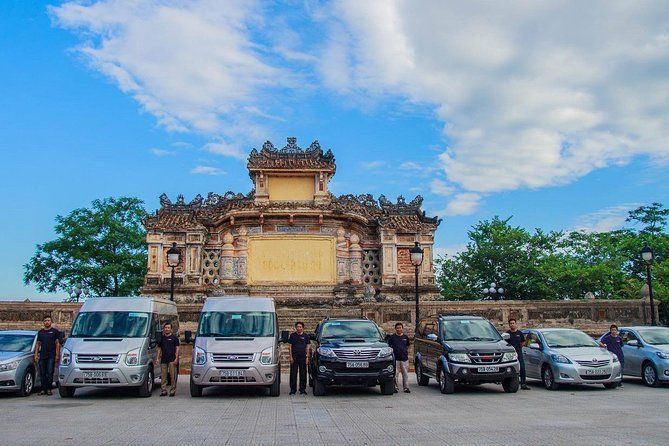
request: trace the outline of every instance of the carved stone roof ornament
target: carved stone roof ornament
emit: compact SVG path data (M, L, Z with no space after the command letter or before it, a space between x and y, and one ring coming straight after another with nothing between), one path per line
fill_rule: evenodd
M266 141L259 152L255 147L250 153L247 166L252 176L252 172L260 170L319 170L329 172L333 174L336 170L336 165L334 156L331 149L324 153L318 141L314 141L307 149L302 149L297 145L295 137L288 137L286 146L281 149L277 149L270 141Z

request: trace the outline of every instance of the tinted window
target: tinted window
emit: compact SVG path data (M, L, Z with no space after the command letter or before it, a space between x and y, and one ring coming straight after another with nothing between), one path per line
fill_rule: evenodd
M274 313L268 312L206 312L201 314L198 330L198 336L237 337L269 337L274 336L275 332Z
M500 341L501 337L497 330L486 320L481 320L475 319L471 320L465 319L456 319L454 320L445 320L441 322L441 329L444 341Z
M665 345L669 344L669 328L662 328L658 329L642 329L638 330L639 333L643 340L649 344L654 345Z
M328 321L323 324L321 331L321 338L353 338L376 339L381 339L381 334L376 325L370 321Z
M33 335L22 335L0 334L0 351L9 352L28 352L31 350L35 336Z
M71 331L71 337L143 337L147 336L150 326L150 314L142 312L81 312L77 317Z
M544 331L543 335L550 348L589 347L598 347L598 343L584 332L577 330L561 330L559 331Z

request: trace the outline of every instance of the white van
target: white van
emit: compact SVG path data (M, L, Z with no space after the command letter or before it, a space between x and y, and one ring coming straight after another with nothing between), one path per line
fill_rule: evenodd
M200 397L205 386L266 386L271 396L280 396L280 344L277 316L273 299L256 297L231 297L208 297L200 313L199 323L194 346L191 372L190 387L191 396Z
M160 374L160 368L154 366L157 355L157 347L164 323L171 322L174 333L178 335L179 323L176 304L170 300L148 297L99 297L86 300L79 311L62 351L58 374L60 395L65 398L73 396L77 388L88 386L105 387L136 387L138 396L147 397L151 396L156 376Z

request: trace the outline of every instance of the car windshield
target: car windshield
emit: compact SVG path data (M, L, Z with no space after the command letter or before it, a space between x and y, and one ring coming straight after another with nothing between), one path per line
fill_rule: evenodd
M652 345L669 345L669 328L658 328L654 329L642 329L638 330L638 332L644 341Z
M198 331L198 336L211 337L272 337L275 333L274 313L270 312L205 312L201 314Z
M149 313L141 312L127 312L116 311L112 312L81 312L77 317L71 331L71 337L90 337L113 338L131 338L144 337L148 335L150 317Z
M500 341L501 337L497 330L487 320L473 319L457 319L453 320L444 320L440 323L444 341Z
M342 339L381 339L381 335L376 325L370 321L328 321L323 324L321 330L320 335L321 339L331 338Z
M5 352L27 352L31 351L35 335L0 334L0 351Z
M557 331L544 331L543 335L547 343L550 348L564 348L587 347L599 347L598 343L592 338L584 332L577 330L561 330Z

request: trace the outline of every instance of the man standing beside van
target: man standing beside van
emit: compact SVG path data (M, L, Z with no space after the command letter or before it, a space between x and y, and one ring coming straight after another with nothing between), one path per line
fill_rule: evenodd
M60 345L62 338L60 332L52 326L52 321L51 316L46 315L43 319L43 328L37 333L37 342L34 357L35 363L38 364L42 389L39 395L52 395L52 388L53 376L55 365L60 360Z
M297 374L299 369L300 382L299 393L306 396L307 366L309 362L310 346L310 340L309 335L304 332L304 326L303 322L299 321L295 323L295 331L290 336L288 341L289 345L290 369L290 395L295 395L297 387Z
M158 359L161 369L161 397L167 395L167 383L168 373L171 378L171 384L169 394L170 397L175 397L178 374L179 345L179 340L177 336L172 333L172 324L168 322L163 325L162 337L158 346Z
M512 346L516 350L520 367L520 385L522 390L530 390L530 387L526 383L526 372L523 354L522 347L525 342L525 336L518 328L517 322L515 318L509 318L508 322L509 326L509 330L507 330L509 337L508 344Z
M411 393L408 384L408 348L410 344L410 340L407 335L403 333L403 325L400 321L395 324L395 333L386 337L388 344L393 350L396 365L395 386L395 393L399 392L398 383L399 374L401 373L402 379L403 389L405 393Z

